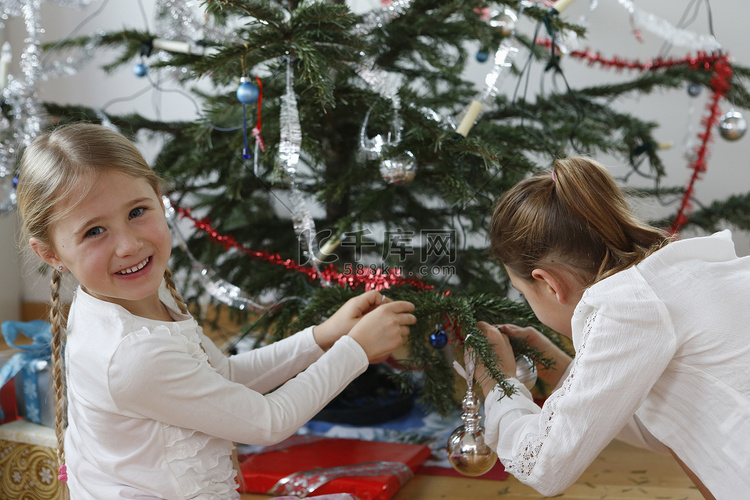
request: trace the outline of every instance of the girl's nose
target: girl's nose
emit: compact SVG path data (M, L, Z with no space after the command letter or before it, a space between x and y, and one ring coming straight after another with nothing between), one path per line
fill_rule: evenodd
M123 257L136 254L143 247L143 243L140 237L134 232L125 230L119 236L117 240L116 253L118 256Z

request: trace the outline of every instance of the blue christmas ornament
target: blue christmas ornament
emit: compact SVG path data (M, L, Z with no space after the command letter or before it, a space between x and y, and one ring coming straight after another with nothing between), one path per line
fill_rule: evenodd
M688 95L692 97L696 97L700 95L702 90L702 88L700 84L694 82L690 82L687 88Z
M448 341L448 337L446 333L443 329L438 329L431 334L429 339L431 346L437 349L440 349L446 346Z
M237 89L236 94L239 101L244 104L252 104L256 102L259 95L259 91L257 87L252 83L250 78L246 77L241 77L239 86Z
M483 63L487 61L489 57L489 53L487 51L483 50L479 50L476 54L476 60L481 63Z
M148 71L148 67L143 63L139 63L135 65L134 65L132 70L133 70L134 75L140 78L146 76L146 75Z

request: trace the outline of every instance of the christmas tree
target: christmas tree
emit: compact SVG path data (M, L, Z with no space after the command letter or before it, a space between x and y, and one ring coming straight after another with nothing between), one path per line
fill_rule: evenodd
M197 315L199 299L208 292L214 302L227 308L257 344L275 341L325 317L351 296L374 287L392 298L414 301L420 324L413 328L397 377L404 387L417 383L424 401L441 411L455 407L453 359L471 345L499 383L505 377L485 339L475 327L477 321L533 325L545 330L525 305L509 298L508 280L501 265L488 257L486 229L495 199L521 179L562 156L607 154L631 165L633 172L652 178L651 186L631 189L634 196L659 198L671 194L676 201L657 224L676 232L692 225L710 231L727 222L750 230L750 193L693 210L692 187L705 169L710 141L720 131L729 139L742 137L745 119L720 112L728 101L737 109L750 107L750 98L742 82L749 70L732 63L721 47L696 36L685 55L644 60L602 55L584 46L585 28L564 18L567 2L467 2L456 0L395 0L358 14L342 1L207 0L200 5L205 16L181 2L159 1L160 32L131 29L67 39L45 47L59 54L115 48L119 54L105 69L129 65L137 78L154 79L157 74L178 84L200 111L198 120L162 123L136 114L114 115L90 108L45 102L43 112L60 124L80 120L101 122L133 137L145 131L162 142L154 167L169 183L169 214L178 244L172 260ZM695 176L687 186L663 186L664 167L654 132L658 125L610 105L624 95L685 88L692 92L706 91L710 96L688 165ZM630 70L621 82L572 88L564 74L575 58L596 67ZM4 112L6 141L18 141L23 93L10 82ZM528 93L529 72L532 65L562 84L543 92ZM471 60L486 61L486 78L479 88L464 75ZM544 356L523 345L514 345L517 352L545 365ZM654 21L631 6L643 28L659 28Z

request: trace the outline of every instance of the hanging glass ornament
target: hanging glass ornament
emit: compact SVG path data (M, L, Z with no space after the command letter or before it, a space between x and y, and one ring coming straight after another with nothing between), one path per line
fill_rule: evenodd
M436 349L441 349L447 345L448 341L448 336L445 330L437 326L435 331L430 335L429 340L431 346Z
M280 110L280 133L278 155L278 164L290 185L290 196L292 203L292 218L294 230L301 248L309 263L315 270L323 285L327 285L319 266L319 248L315 223L298 182L297 176L302 148L302 133L296 95L293 86L293 72L292 57L286 57L286 79L285 92L282 96Z
M488 472L497 463L497 454L485 443L484 428L480 424L482 417L479 412L480 406L479 401L473 390L475 361L473 352L466 352L466 368L454 361L454 367L459 374L467 380L467 391L462 401L463 413L461 417L464 424L455 430L448 439L447 450L448 459L455 470L464 475L471 476L479 476Z
M720 118L719 131L722 138L729 141L734 141L743 137L747 130L747 123L743 115L739 111L733 110L726 113Z
M409 151L404 151L403 153L394 157L385 159L380 163L380 173L384 180L390 184L404 184L412 181L416 174L417 163L413 154Z
M512 63L519 51L518 47L519 43L513 35L502 40L494 56L494 62L492 71L485 76L485 88L476 95L468 106L463 111L459 113L454 121L459 124L456 128L456 133L466 137L471 129L479 118L485 106L491 106L495 101L495 97L499 91L498 86L500 81L500 77L507 73L508 68L512 67Z
M486 62L489 58L489 52L485 50L481 50L477 51L476 56L475 55L477 61L481 63L482 63Z
M252 83L251 78L242 76L240 79L240 83L236 91L236 95L238 100L243 104L254 104L258 100L259 92L258 87Z
M378 134L372 138L368 138L367 133L367 126L370 114L375 104L372 105L365 116L360 131L360 145L358 153L360 161L371 160L377 160L381 158L386 145L390 143L390 134L388 134L388 139L384 140L382 135Z
M385 138L381 134L370 139L367 135L367 125L369 121L369 117L374 105L366 113L360 132L360 146L359 155L360 159L371 160L381 159L379 170L384 180L391 184L401 184L409 182L414 179L416 172L416 160L413 154L408 151L398 154L391 153L401 143L403 128L403 123L400 116L401 104L400 98L397 93L399 86L391 83L386 72L373 68L360 68L359 75L382 96L390 101L392 110L391 127Z
M524 355L520 355L515 358L516 364L516 373L515 378L523 384L527 389L531 390L537 382L537 370L533 361L528 357Z
M694 82L690 82L687 87L687 91L688 95L692 97L696 97L700 95L702 90L702 86L699 84Z
M505 38L512 35L515 29L518 18L516 12L509 8L503 7L491 9L488 24L494 28L498 29Z
M133 66L132 70L134 75L140 78L144 77L147 75L148 71L148 67L142 62L139 63Z

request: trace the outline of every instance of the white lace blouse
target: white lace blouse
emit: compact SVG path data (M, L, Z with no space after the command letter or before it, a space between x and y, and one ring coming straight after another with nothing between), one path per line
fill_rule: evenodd
M229 358L222 354L191 317L172 311L175 322L161 322L133 316L120 306L94 298L79 288L71 308L66 349L69 424L64 439L70 491L73 499L239 499L231 457L232 441L266 446L289 437L367 367L368 359L357 342L345 335L325 354L315 342L310 328L277 343ZM263 394L305 370L273 393ZM164 304L173 305L168 293L161 293Z
M714 235L674 242L645 259L641 264L594 284L584 294L572 318L573 343L577 354L565 379L540 410L521 383L511 378L519 393L503 399L496 387L486 399L486 436L507 469L517 478L545 495L556 495L571 485L614 437L663 452L668 446L691 468L718 500L744 498L750 490L750 301L750 257L738 258L728 230Z

